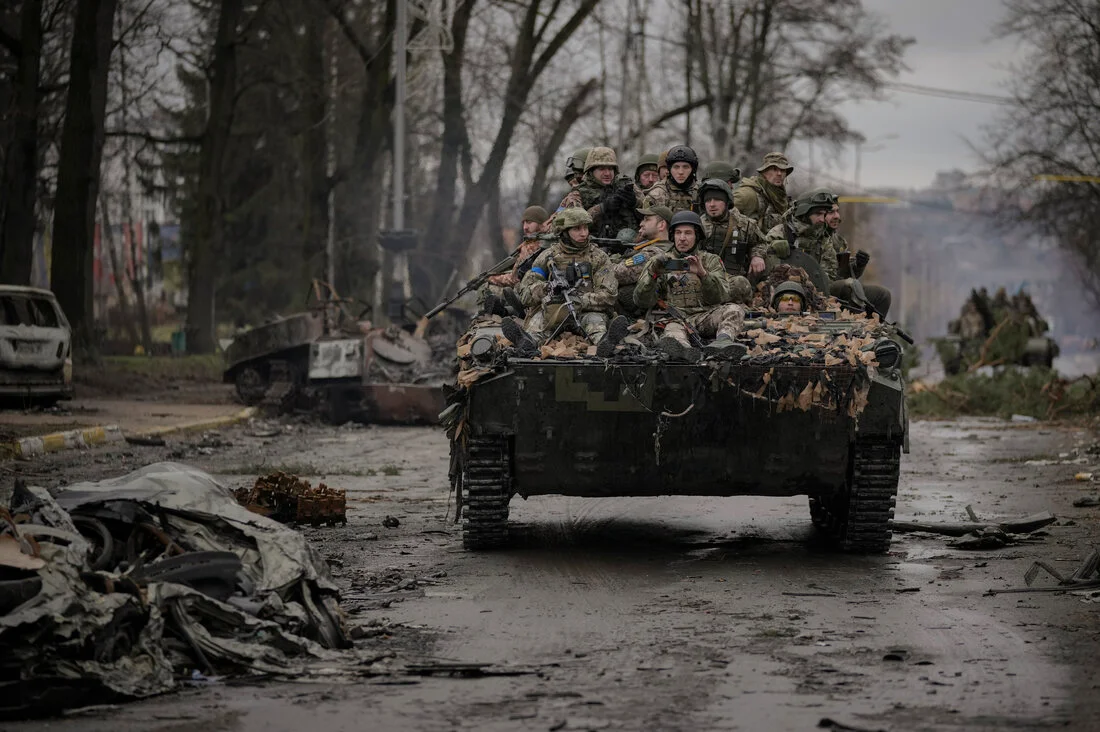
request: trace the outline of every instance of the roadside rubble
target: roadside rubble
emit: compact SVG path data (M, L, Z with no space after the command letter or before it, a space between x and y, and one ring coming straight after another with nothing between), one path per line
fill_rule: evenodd
M905 533L927 533L955 537L953 541L946 543L951 548L971 550L981 550L994 549L1012 545L1020 540L1016 537L1034 534L1058 519L1050 512L1042 512L1021 518L1001 521L984 521L979 518L970 505L965 508L971 522L922 522L893 520L890 527L894 532Z
M1087 602L1097 602L1097 591L1100 587L1100 549L1094 547L1071 575L1064 575L1047 562L1040 560L1033 563L1024 576L1025 587L988 590L986 594L991 595L1012 593L1047 592L1067 592L1080 596ZM1041 573L1049 575L1058 582L1055 586L1032 586Z
M148 696L173 689L181 678L258 674L286 677L351 673L354 660L332 650L351 646L326 563L298 532L238 505L229 491L204 472L176 463L157 463L116 479L71 485L54 492L20 483L0 490L0 711L9 718L57 714L66 708Z
M238 503L254 513L269 517L282 523L308 524L312 526L346 524L347 499L345 490L331 488L322 482L314 488L307 480L282 472L259 476L251 488L243 487L234 492L234 497Z

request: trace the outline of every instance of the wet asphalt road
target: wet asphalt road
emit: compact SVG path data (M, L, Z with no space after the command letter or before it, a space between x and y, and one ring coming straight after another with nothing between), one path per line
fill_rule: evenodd
M330 484L348 488L352 506L347 527L306 530L332 564L354 624L382 624L385 632L359 642L367 655L393 653L392 663L460 661L505 665L525 674L476 678L390 676L339 683L215 684L174 695L56 720L3 725L12 730L476 730L622 729L627 730L810 730L828 719L860 729L1095 729L1100 606L1066 594L985 594L987 590L1023 586L1023 574L1036 558L1071 571L1100 535L1100 510L1070 507L1085 487L1072 477L1100 461L1100 455L1074 452L1089 436L1073 429L976 422L914 424L911 455L904 456L898 518L963 521L967 504L984 517L1013 517L1049 509L1062 519L1044 535L1019 545L980 552L948 549L944 537L897 534L890 555L863 558L830 552L811 529L805 498L513 499L513 547L483 555L464 552L449 516L446 440L438 430L413 428L308 429L266 441L232 431L232 448L187 460L237 483L251 480L258 465L311 467ZM158 459L156 451L131 452L125 459L111 453L57 459L59 476L95 476L120 472L119 461L138 464ZM381 527L387 514L401 519L396 530Z

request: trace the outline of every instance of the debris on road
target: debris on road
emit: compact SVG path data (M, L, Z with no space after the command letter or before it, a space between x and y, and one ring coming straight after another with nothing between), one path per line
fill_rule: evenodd
M952 548L972 550L980 550L997 549L1017 543L1010 534L997 527L990 526L969 533L961 537L948 542L947 546Z
M207 677L260 673L292 677L331 671L343 659L329 650L351 646L326 564L298 532L237 505L229 491L204 472L176 463L157 463L116 479L70 485L51 494L42 488L17 485L0 492L0 713L9 718L54 715L68 708L164 693L197 670Z
M387 528L396 528L400 526L400 520L394 516L388 515L383 519L382 525Z
M1079 472L1074 475L1074 480L1078 482L1088 482L1092 481L1093 477L1093 472Z
M1076 499L1072 503L1072 507L1093 507L1100 506L1100 495L1094 495L1090 496L1087 496Z
M920 522L895 520L891 522L891 529L896 532L923 532L958 537L988 529L997 529L1007 534L1029 534L1056 522L1056 517L1049 512L1041 512L1021 518L1002 521L982 521L975 518L970 522Z
M307 481L297 476L279 471L259 477L251 488L243 487L234 492L234 497L240 505L255 513L266 516L282 523L308 524L315 527L324 524L332 526L338 523L346 524L346 491L329 487L323 482L314 487Z
M1078 590L1090 590L1094 588L1100 588L1100 549L1094 548L1085 558L1072 575L1066 576L1045 561L1036 561L1024 575L1024 579L1026 587L995 590L991 589L987 591L987 595L1010 593L1043 592L1052 592ZM1047 573L1059 583L1054 586L1033 587L1032 584L1042 571Z

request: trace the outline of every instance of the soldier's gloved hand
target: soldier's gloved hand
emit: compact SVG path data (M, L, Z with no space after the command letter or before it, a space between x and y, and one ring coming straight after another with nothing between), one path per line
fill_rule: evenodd
M632 185L622 187L614 194L620 208L632 209L636 207L637 199L635 191Z
M853 274L858 278L862 275L871 258L869 253L863 250L858 250L855 255L855 262L853 270Z
M777 257L781 259L787 259L790 255L790 244L785 240L774 240L769 245L769 250Z

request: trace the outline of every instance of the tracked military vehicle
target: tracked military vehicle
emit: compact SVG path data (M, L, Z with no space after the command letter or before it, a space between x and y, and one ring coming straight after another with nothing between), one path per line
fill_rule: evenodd
M713 356L692 363L668 361L661 353L626 343L609 359L596 358L594 346L569 338L543 345L538 358L519 358L494 318L478 320L458 343L461 371L442 418L451 440L451 480L463 521L464 546L487 550L507 543L509 504L514 496L560 495L593 497L682 495L705 496L809 496L810 519L842 549L860 553L884 552L888 547L902 451L907 449L908 430L900 349L895 329L872 317L838 308L831 311L782 317L768 311L751 312L738 338L750 350L736 361Z

